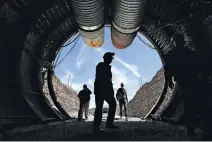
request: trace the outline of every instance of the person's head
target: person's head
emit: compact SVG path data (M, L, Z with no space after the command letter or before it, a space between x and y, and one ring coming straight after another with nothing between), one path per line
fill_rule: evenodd
M87 89L87 85L85 83L83 86L83 89Z
M121 88L125 87L124 86L123 82L122 84L121 82Z
M106 63L110 64L114 58L113 55L114 57L115 53L107 52L106 52L103 57L105 63Z
M174 36L176 47L179 48L183 48L184 46L184 36L181 34L177 34Z

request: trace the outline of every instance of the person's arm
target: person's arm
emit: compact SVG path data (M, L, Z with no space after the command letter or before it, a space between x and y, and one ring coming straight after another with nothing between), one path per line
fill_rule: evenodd
M92 93L89 89L89 95L93 94Z
M165 80L168 86L172 89L174 88L174 84L172 80L172 76L171 72L167 66L165 64L164 71L165 69L164 75L165 73Z
M166 63L164 67L164 71L165 79L167 82L171 81L172 77L170 68L168 63ZM167 62L168 62L168 61L167 60Z
M118 102L119 100L118 96L119 92L119 88L116 93L116 98Z
M98 77L100 73L100 64L101 66L100 62L96 67L96 77Z
M82 91L80 91L78 95L78 99L79 97L81 99L83 96Z
M111 80L110 90L114 97L114 91L113 87L112 78L111 65L109 68L109 77Z
M99 68L100 62L96 67L95 79L94 86L94 95L98 93L99 91L99 87L97 86L99 86L98 82L99 78Z
M166 61L167 60L164 67L164 72L165 80L168 86L172 89L174 88L174 84L172 80L173 74L172 76L172 71L171 66L172 68L170 61L171 59L168 58L169 56L167 57Z
M128 100L127 93L126 89L124 89L126 97L126 100L128 104Z
M111 86L111 91L114 96L114 91L113 84Z

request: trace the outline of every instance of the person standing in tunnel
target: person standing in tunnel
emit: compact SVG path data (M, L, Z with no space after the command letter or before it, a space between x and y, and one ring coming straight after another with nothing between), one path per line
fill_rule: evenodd
M107 102L109 106L109 110L106 124L106 128L118 128L119 126L114 125L114 120L116 108L116 101L114 95L114 91L112 81L111 63L114 58L115 53L108 52L106 53L105 53L103 57L104 61L99 63L96 68L96 76L94 84L94 90L96 107L94 117L93 128L93 132L101 132L103 131L100 127L102 119L102 110L104 101L106 101Z
M88 88L86 84L83 85L83 90L80 91L78 95L78 97L80 100L80 106L78 114L78 121L81 121L82 120L83 112L85 112L85 117L87 120L88 116L88 112L89 106L90 96L92 93Z
M125 117L127 121L127 109L126 104L128 103L128 99L126 89L125 91L124 85L125 84L121 83L121 88L118 89L116 95L117 101L119 102L120 112L120 116L122 119L122 106L124 106Z
M197 94L198 82L198 75L200 72L200 63L198 55L196 52L191 50L184 46L184 36L179 34L175 36L175 42L176 46L173 50L168 53L165 59L165 64L164 68L165 72L165 79L168 86L173 89L174 85L172 81L172 77L174 77L174 80L179 84L180 88L180 89L184 103L185 124L186 130L187 128L187 133L190 137L191 138L195 138L195 134L196 120L196 114L198 101L201 97L200 94Z

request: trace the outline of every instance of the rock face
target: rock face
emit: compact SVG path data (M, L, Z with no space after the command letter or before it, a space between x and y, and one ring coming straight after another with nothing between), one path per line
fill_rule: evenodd
M63 84L58 78L54 76L53 78L53 82L54 88L57 98L58 101L65 110L72 116L76 117L79 109L79 100L77 96L77 92L72 89L72 88L67 85ZM48 88L47 86L47 82L44 83L44 88L43 88L45 95L50 102L53 107L54 105L54 104L49 94Z
M144 84L137 92L133 99L129 101L128 105L128 109L127 111L129 116L134 117L144 117L151 109L157 101L163 90L165 81L164 78L164 72L163 68L161 68L152 79L151 81ZM159 109L156 113L157 114L158 114L165 108L169 101L172 95L172 90L168 89L165 99Z

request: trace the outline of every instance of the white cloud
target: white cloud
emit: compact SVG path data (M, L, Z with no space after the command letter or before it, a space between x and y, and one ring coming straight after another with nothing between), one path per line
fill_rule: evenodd
M96 51L97 51L102 55L107 51L101 48L97 48Z
M120 83L123 83L121 82L126 83L127 83L127 77L125 71L124 73L124 69L120 69L115 66L112 66L112 69L111 69L113 76L112 80L114 89L118 89L120 87Z
M129 64L122 59L116 56L114 57L115 61L116 61L126 68L127 69L133 73L133 75L134 75L139 78L141 78L141 76L139 72L139 68L135 65L133 64ZM100 48L95 51L97 51L102 55L107 52L108 52L108 51L101 48Z
M85 60L86 59L82 59L78 60L76 64L78 68L79 69L80 69L82 64L84 64Z
M84 53L86 48L87 48L84 42L83 44L76 59L76 64L78 68L79 69L80 69L82 64L84 64L85 60L85 55L84 57L85 54Z
M120 58L118 57L114 57L116 61L117 61L121 64L126 68L132 72L136 77L140 78L141 76L138 70L138 67L136 66L137 65L129 64Z

